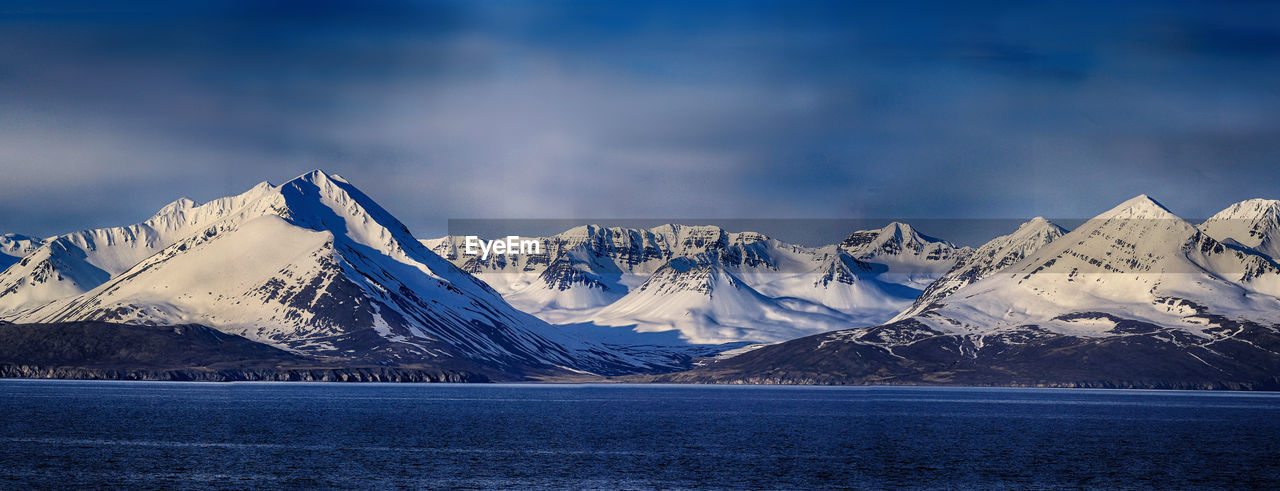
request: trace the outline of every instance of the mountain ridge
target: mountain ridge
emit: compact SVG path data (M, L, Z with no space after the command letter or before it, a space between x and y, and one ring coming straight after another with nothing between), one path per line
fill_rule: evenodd
M140 224L75 232L44 239L5 234L0 249L26 254L0 273L0 324L113 323L135 326L200 326L299 356L354 366L457 368L493 380L552 379L671 372L654 380L702 382L800 383L1001 383L1060 386L1271 388L1268 370L1280 370L1280 266L1267 251L1280 229L1280 201L1256 199L1235 203L1197 227L1145 194L1126 200L1069 231L1039 216L976 248L957 246L899 222L853 233L835 245L805 248L753 232L730 232L720 227L672 224L644 229L582 225L539 240L543 254L465 257L457 237L416 240L406 226L344 178L316 170L276 186L264 181L244 193L203 203L180 197ZM50 373L47 366L18 364L30 373ZM1072 356L1093 360L1084 366L1071 365ZM364 372L351 377L385 377Z
M583 225L549 237L519 238L540 241L544 254L481 258L463 254L463 238L455 236L420 240L440 255L490 284L514 305L556 325L593 323L608 327L631 327L637 332L677 331L693 344L747 341L775 342L797 333L834 329L842 323L866 325L884 321L908 305L920 291L914 286L937 276L969 250L919 233L907 224L892 223L883 228L866 232L873 246L865 251L833 245L815 248L789 244L755 232L729 232L717 226L669 224L645 229ZM752 321L744 317L729 315L709 291L701 300L685 299L683 313L656 305L666 303L648 298L645 290L660 289L653 275L670 269L675 261L712 254L732 280L721 282L756 300L745 310L769 311L775 332L749 325ZM798 330L782 326L787 319L809 327ZM639 315L639 305L653 305L648 314ZM866 255L872 263L853 257L849 250ZM909 270L887 281L901 266ZM914 256L900 261L894 259L900 254ZM691 312L719 312L705 315Z
M1101 387L1277 389L1280 368L1280 269L1263 254L1225 246L1142 194L1104 212L1069 233L1045 241L1012 263L997 267L939 297L926 299L884 325L818 334L750 351L687 372L657 377L659 381L737 383L946 384Z
M1205 233L1225 243L1241 246L1267 255L1274 260L1280 261L1280 206L1280 200L1260 199L1251 199L1236 203L1208 219L1199 226Z
M174 241L147 258L81 294L60 299L7 319L16 322L112 321L139 324L197 323L310 356L347 357L385 364L417 363L434 359L465 359L515 373L566 370L611 373L650 367L603 347L581 343L505 303L495 291L424 248L399 221L345 180L316 170L278 186L260 185L250 191L255 197L218 210L216 221L202 223L194 234ZM191 202L180 200L166 210L185 214Z

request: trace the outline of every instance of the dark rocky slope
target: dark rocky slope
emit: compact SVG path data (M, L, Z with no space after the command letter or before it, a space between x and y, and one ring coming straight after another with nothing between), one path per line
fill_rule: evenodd
M490 378L479 371L457 366L364 366L340 360L309 358L199 325L147 326L96 322L72 322L49 324L0 324L0 378L38 378L114 380L250 381L455 382L487 382Z
M967 336L941 333L911 319L887 325L816 335L768 346L686 372L651 377L656 382L751 384L906 385L938 385L1188 389L1280 390L1280 333L1276 328L1249 323L1231 323L1218 329L1212 339L1196 337L1183 331L1134 321L1118 320L1114 336L1089 338L1056 334L1026 326L1015 331L983 336Z

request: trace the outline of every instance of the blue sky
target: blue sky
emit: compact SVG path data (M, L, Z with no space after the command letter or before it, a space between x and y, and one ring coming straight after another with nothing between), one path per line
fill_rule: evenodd
M444 234L448 218L963 218L1088 217L1139 193L1148 193L1181 215L1201 218L1243 198L1280 196L1280 6L1274 3L1006 2L653 2L171 2L69 2L6 2L0 13L0 231L40 235L137 222L180 195L202 201L242 191L263 179L278 183L317 167L344 175L423 236Z

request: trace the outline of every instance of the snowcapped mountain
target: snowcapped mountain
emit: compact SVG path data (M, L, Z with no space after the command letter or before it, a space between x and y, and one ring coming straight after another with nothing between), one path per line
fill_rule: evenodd
M198 206L186 197L167 205L147 221L129 226L80 231L50 238L0 274L0 319L13 317L51 302L86 292L199 229L220 220L270 191L269 186L264 183L240 195L216 200Z
M1280 260L1280 200L1252 199L1234 204L1205 221L1200 227L1205 233L1225 243L1246 247L1267 255L1276 260Z
M423 247L398 220L341 177L315 171L275 187L266 182L239 196L198 206L186 199L169 206L147 222L130 227L86 232L53 240L27 258L50 265L40 269L75 287L89 290L14 314L9 320L24 323L79 321L106 321L137 324L201 324L301 354L326 359L352 359L399 366L442 366L505 374L575 371L622 373L644 364L602 347L577 341L531 316L512 308L492 289ZM33 289L45 283L18 277L15 282ZM80 281L76 267L83 267L93 274ZM5 274L25 272L33 268L9 269Z
M716 226L663 225L649 230L582 226L551 237L533 239L542 242L544 254L481 257L465 254L461 237L424 240L423 244L489 283L513 305L555 324L611 326L647 333L675 331L688 343L776 342L804 334L882 322L908 305L920 290L883 280L889 266L863 263L836 246L810 248L788 244L755 232L730 233ZM591 330L574 331L590 337ZM911 276L921 277L920 267Z
M424 244L438 254L485 281L521 310L537 314L547 312L596 308L616 301L671 259L736 245L767 240L765 236L751 232L731 233L715 226L687 226L673 224L647 229L585 225L548 237L524 238L539 241L542 254L494 255L483 259L478 255L467 255L463 238L454 236L423 240Z
M1046 245L1067 233L1065 229L1041 217L1037 217L1020 225L1014 233L992 239L958 261L953 268L925 289L911 307L894 317L891 322L911 317L922 312L963 287L1007 268L1019 262Z
M860 261L884 265L887 269L884 279L919 289L924 288L950 269L958 262L973 251L968 247L958 247L949 242L922 234L909 224L894 222L880 229L856 231L841 242L839 248Z
M1086 222L1081 227L1041 248L1016 266L972 284L944 299L942 305L919 315L928 323L942 328L978 332L1029 323L1063 334L1101 334L1110 329L1104 321L1062 320L1057 317L1085 312L1106 312L1115 316L1166 326L1179 326L1198 333L1210 325L1192 304L1204 306L1222 314L1272 322L1280 319L1280 269L1267 256L1227 247L1142 194Z
M29 254L43 244L42 240L18 234L4 234L0 236L0 271L6 269L13 264L17 263L21 258Z
M1131 199L1029 253L1025 258L930 302L914 314L880 326L821 334L761 348L675 378L680 380L824 383L917 383L1020 384L1115 387L1280 387L1280 268L1268 256L1222 244L1145 195ZM1031 235L1048 239L1053 229L1039 223L1040 232Z
M745 341L776 342L808 334L843 328L871 317L880 316L900 303L902 298L891 295L890 290L870 277L873 268L844 256L837 270L827 258L813 257L807 269L793 269L784 262L798 260L795 256L769 256L764 243L758 242L671 260L625 296L582 320L605 326L632 326L639 332L679 331L684 339L696 344L715 344ZM852 312L839 310L832 305L859 303L862 317Z
M904 223L854 233L838 245L805 248L753 232L732 233L715 226L668 225L649 229L585 226L540 239L541 254L469 256L458 236L419 241L393 216L343 178L316 171L277 186L262 182L245 193L203 204L179 199L137 225L76 232L42 240L13 235L0 236L0 258L15 258L0 275L0 323L108 322L141 325L202 325L317 361L471 372L500 379L581 373L614 374L673 370L701 357L705 365L661 380L778 383L947 383L1121 387L1280 388L1280 271L1273 238L1280 227L1280 201L1250 200L1233 205L1196 228L1144 194L1127 201L1069 231L1038 217L974 250L924 235Z

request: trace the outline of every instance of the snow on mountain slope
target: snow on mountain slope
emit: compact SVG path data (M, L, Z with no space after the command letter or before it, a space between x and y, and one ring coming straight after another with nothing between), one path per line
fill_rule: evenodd
M563 368L601 373L620 373L642 367L629 357L570 338L531 316L509 307L495 291L423 247L400 222L342 178L315 171L276 187L264 183L256 197L82 295L62 299L15 318L19 322L49 322L95 320L142 324L201 324L303 354L402 365L454 365L468 368L485 367L506 374Z
M681 257L734 245L766 240L765 236L751 232L731 233L715 226L687 226L673 224L647 229L584 225L549 237L521 238L540 241L542 254L498 255L483 259L476 255L467 255L463 238L454 236L423 241L430 249L485 281L521 310L533 313L599 308L619 299L673 257Z
M186 197L167 205L145 222L129 226L80 231L50 238L18 263L0 273L0 319L13 317L56 300L80 294L97 286L178 240L185 238L199 229L220 220L270 191L270 186L263 183L240 195L216 200L198 206Z
M1041 217L1037 217L1020 225L1014 233L997 237L989 241L958 261L952 269L927 287L910 307L893 318L891 322L908 318L922 312L930 306L965 286L1003 270L1016 264L1041 248L1067 233L1065 229Z
M648 230L583 226L540 240L545 254L490 257L486 260L465 254L462 238L452 237L422 241L431 248L495 287L513 305L555 324L634 327L637 332L677 331L690 343L721 343L747 341L777 341L793 334L883 322L909 304L920 290L881 280L888 266L863 264L835 246L808 248L789 244L752 232L730 233L713 226L666 225ZM689 275L711 268L730 276L733 281L715 282L709 289L728 288L743 294L701 292L697 295L667 295L666 281L686 281L670 271L687 271L678 260L691 258L709 264ZM753 314L771 312L765 321L753 320Z
M747 264L729 264L735 273L760 292L774 298L804 300L845 314L850 322L856 324L872 324L881 322L920 293L917 289L883 280L888 270L884 265L867 263L857 260L835 246L827 246L815 249L792 246L784 246L766 250L766 257L775 258L773 268L762 268Z
M1280 389L1280 268L1270 258L1246 249L1223 245L1143 194L1118 206L1053 240L1054 227L1034 222L978 251L974 265L1002 263L1005 257L1015 262L925 304L923 308L887 324L822 333L767 346L729 358L716 360L687 372L660 377L659 381L738 383L992 385L1088 387ZM949 291L967 271L984 272L961 263L935 291Z
M1224 246L1143 194L1117 206L1043 247L1015 266L959 289L915 318L941 331L982 333L1031 324L1055 333L1088 336L1108 336L1119 318L1163 326L1176 326L1201 336L1215 325L1210 314L1273 324L1280 320L1280 268L1263 255Z
M968 247L958 247L949 242L919 233L909 224L894 222L880 229L855 231L838 245L841 249L862 262L885 265L887 271L883 276L884 280L909 286L918 289L923 289L954 266L957 262L973 251Z
M766 344L812 333L882 322L906 305L917 292L900 285L882 283L876 277L880 269L855 260L834 247L815 249L796 247L780 248L775 240L735 246L673 259L621 299L597 311L582 313L581 317L563 316L562 322L589 322L602 326L629 326L640 332L677 331L687 343L705 344L753 342Z
M42 240L18 234L4 234L0 236L0 271L6 269L37 249L43 242Z
M716 344L741 341L767 341L792 338L809 333L836 329L848 322L837 312L813 304L812 311L794 310L779 300L763 295L726 270L713 252L696 256L676 258L653 274L647 281L625 297L595 314L591 321L605 325L635 325L638 332L680 331L685 339L696 344Z
M1261 252L1280 262L1280 200L1252 199L1234 204L1205 221L1200 227L1205 233L1225 243L1237 244Z

